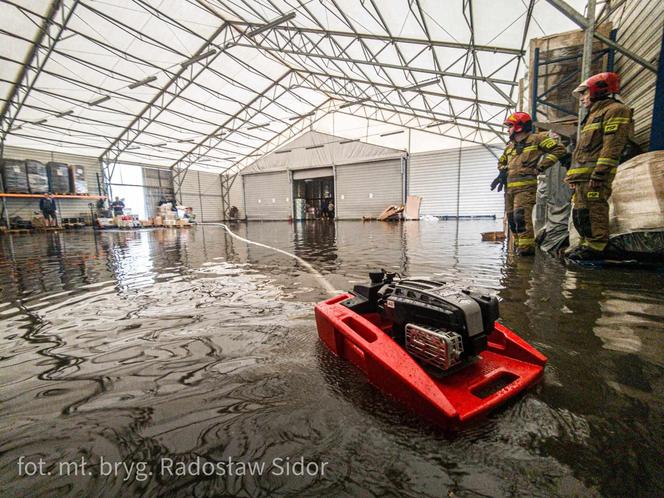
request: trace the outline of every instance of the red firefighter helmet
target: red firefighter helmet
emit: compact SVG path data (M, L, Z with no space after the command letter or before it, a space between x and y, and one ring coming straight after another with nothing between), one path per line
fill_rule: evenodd
M573 95L578 98L585 90L589 90L591 101L602 99L607 97L611 94L619 93L620 89L620 77L617 73L611 72L603 72L590 77L583 82L573 91Z
M514 133L527 132L532 131L532 120L531 116L527 113L523 112L515 112L508 117L504 122L504 125L507 126L513 127Z

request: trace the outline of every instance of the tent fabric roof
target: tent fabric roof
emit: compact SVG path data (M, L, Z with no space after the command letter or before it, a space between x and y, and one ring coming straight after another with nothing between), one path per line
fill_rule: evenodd
M258 159L253 163L242 170L242 174L282 170L288 169L295 170L322 167L359 162L363 162L400 157L405 153L396 149L365 143L358 140L353 140L314 131L309 131L276 150Z
M181 169L190 167L238 171L269 151L308 130L320 130L377 143L386 131L408 129L417 137L488 144L503 144L502 119L515 104L517 81L525 69L524 49L529 38L574 28L571 22L546 2L501 0L465 0L454 2L415 0L388 3L374 0L4 0L0 5L0 88L3 144L100 156L106 163L137 162ZM582 11L583 1L573 0L568 3Z

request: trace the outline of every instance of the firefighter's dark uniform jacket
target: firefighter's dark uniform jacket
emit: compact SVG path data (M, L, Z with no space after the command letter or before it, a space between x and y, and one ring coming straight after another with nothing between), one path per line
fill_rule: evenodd
M610 184L616 173L620 158L631 131L631 111L629 107L612 99L606 99L593 103L589 113L582 123L580 138L573 155L572 166L567 172L566 180L571 183L591 180L596 180Z
M498 164L499 171L507 169L507 191L535 190L537 185L537 175L541 172L554 165L566 152L564 146L546 132L530 134L526 139L516 143L510 142L499 159Z
M608 243L609 235L609 206L608 201L612 192L611 186L623 151L633 130L630 107L609 98L593 103L586 118L582 123L580 138L573 155L572 164L566 175L566 181L574 185L575 189L572 199L573 205L572 214L574 225L581 238L578 246L596 251L603 251ZM595 181L599 183L591 187L590 181Z
M499 159L498 166L499 170L507 172L507 180L505 200L506 212L510 229L514 236L514 242L518 252L522 254L532 253L535 241L532 220L532 211L536 201L537 175L553 165L566 154L565 147L557 140L545 132L529 134L524 140L517 142L510 142Z

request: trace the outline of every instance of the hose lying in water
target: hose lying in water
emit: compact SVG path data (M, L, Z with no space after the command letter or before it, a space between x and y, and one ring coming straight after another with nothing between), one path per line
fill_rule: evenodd
M298 261L303 266L313 275L324 290L331 295L335 295L339 293L325 277L309 263L296 255L268 245L246 239L236 234L230 230L228 226L222 223L200 223L204 225L221 226L233 237L246 243L269 249L281 253Z

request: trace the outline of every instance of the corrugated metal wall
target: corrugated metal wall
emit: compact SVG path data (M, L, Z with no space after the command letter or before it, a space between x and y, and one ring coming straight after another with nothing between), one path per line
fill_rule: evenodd
M97 172L101 182L101 168L98 158L73 154L35 150L17 147L6 146L4 150L4 157L11 159L34 159L45 164L50 161L62 162L71 165L80 165L85 167L85 176L89 195L99 195L97 179ZM64 218L79 217L85 217L89 222L91 216L88 204L96 201L85 199L58 199L57 203L59 207L59 216ZM27 220L31 219L34 211L39 211L39 198L32 199L6 199L7 206L10 216L19 216Z
M285 220L292 214L292 188L289 178L288 170L277 172L242 175L246 214L246 219L251 220Z
M490 191L490 183L497 174L497 159L484 146L457 149L445 150L411 155L409 162L409 194L423 197L420 211L420 215L447 216L457 216L457 201L460 216L493 216L502 217L504 210L504 198L502 194Z
M623 8L618 9L610 18L618 30L617 41L626 48L634 52L650 62L657 64L660 51L664 21L664 2L660 0L627 0ZM622 83L622 89L621 94L627 104L635 110L635 131L636 141L645 147L649 145L655 93L656 74L616 51L616 58L615 69L621 75Z
M188 207L192 207L194 212L197 216L197 221L210 222L222 221L223 217L220 176L219 174L190 170L187 173L182 184L180 193L182 204Z
M414 195L422 197L420 215L447 216L455 216L457 209L457 199L459 152L458 148L449 150L414 154L410 156L408 169L409 177L408 185L409 195Z
M460 216L479 216L494 215L502 218L504 211L504 194L490 191L490 184L497 174L497 158L483 146L475 147L462 148L460 157L461 165L460 197L459 210Z
M402 203L402 196L403 180L401 168L401 159L388 160L336 166L336 199L335 214L338 219L360 219L364 217L378 217L388 206Z
M221 191L221 179L219 174L204 172L198 172L200 199L201 206L202 221L209 222L217 222L223 220L222 194Z

